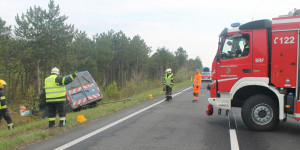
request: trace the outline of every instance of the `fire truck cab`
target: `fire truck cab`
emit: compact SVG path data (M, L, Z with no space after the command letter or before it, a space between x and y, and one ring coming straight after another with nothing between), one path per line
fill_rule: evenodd
M232 24L232 28L229 29L225 28L221 33L219 37L218 50L212 64L212 78L213 82L210 86L209 108L213 107L213 110L218 110L219 115L224 111L227 115L231 107L241 107L241 113L243 121L248 128L252 130L268 130L272 129L277 125L279 121L285 121L289 114L294 120L300 120L299 80L299 44L300 16L294 15L275 18L271 20L259 20L246 23L242 25L236 24Z

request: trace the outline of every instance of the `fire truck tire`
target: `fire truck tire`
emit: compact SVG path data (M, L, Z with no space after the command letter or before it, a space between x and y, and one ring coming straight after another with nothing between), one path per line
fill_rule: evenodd
M248 98L244 103L241 111L242 119L245 124L250 130L259 131L265 131L273 129L278 123L279 114L278 107L276 103L273 99L268 96L260 94L259 95L255 95Z

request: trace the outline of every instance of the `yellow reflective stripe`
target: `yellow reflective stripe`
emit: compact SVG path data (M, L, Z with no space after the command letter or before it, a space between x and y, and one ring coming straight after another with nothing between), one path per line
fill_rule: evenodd
M5 106L0 106L0 109L6 109L7 107L7 105L3 105Z
M48 118L50 122L51 121L55 121L55 118Z
M200 81L198 80L193 80L196 81L201 82L201 79Z
M249 46L244 47L247 48L249 48Z
M44 88L48 90L51 89L57 89L62 87L60 86L56 86L58 87L50 87Z
M74 79L72 75L70 75L70 78L73 80Z
M60 117L60 121L65 120L66 120L66 117Z
M64 96L65 96L65 90L64 92L54 93L45 93L47 94L46 97L47 99L52 98L60 98Z
M62 85L64 85L65 79L65 77L63 77L62 81Z
M5 98L7 97L4 96L0 97L1 100L7 99Z
M51 92L46 93L49 94L62 93L62 92L65 93L65 90L61 91Z
M67 99L64 98L60 98L62 99L47 99L46 102L52 102L65 101Z
M9 123L11 124L6 125L10 127L11 126L13 126L13 123Z

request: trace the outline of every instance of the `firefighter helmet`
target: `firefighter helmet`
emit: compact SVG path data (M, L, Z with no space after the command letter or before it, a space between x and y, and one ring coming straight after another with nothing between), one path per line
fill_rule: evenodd
M169 68L167 69L166 70L167 73L171 73L173 71Z
M4 80L0 79L0 89L3 85L7 85L7 84Z
M59 69L55 67L51 70L51 74L55 74L59 75Z

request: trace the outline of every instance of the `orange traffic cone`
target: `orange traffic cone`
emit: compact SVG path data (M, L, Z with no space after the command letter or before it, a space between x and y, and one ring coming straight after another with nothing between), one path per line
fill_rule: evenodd
M86 122L87 119L82 115L78 115L77 117L77 121L81 123L84 122Z
M153 96L154 95L150 94L148 95L151 100L153 97Z

